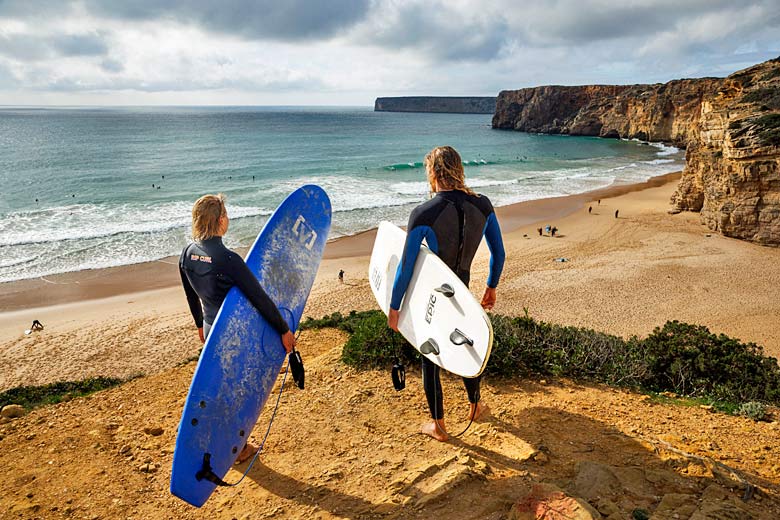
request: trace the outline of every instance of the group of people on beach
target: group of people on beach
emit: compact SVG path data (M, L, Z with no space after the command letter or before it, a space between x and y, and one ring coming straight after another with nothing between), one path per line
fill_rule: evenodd
M394 282L388 320L388 327L398 332L399 310L409 285L415 262L423 242L448 265L464 284L469 285L472 261L484 235L491 255L489 275L481 302L483 308L490 311L496 303L496 290L503 268L505 253L500 227L493 207L488 197L476 193L467 186L461 156L450 145L433 148L423 160L432 198L412 210L408 223L406 243ZM295 338L278 310L239 255L223 246L222 238L230 226L223 195L204 195L195 202L192 211L192 241L182 252L179 262L180 275L187 299L201 341L205 342L217 313L229 290L236 285L281 337L283 346L288 353L293 351L296 344ZM445 441L449 437L444 420L443 397L439 366L422 356L422 379L431 417L421 428L421 432L439 441ZM463 378L470 406L467 420L477 420L488 413L488 408L480 399L480 378ZM244 462L258 450L248 442L239 454L236 463ZM343 284L344 270L339 272L339 279Z

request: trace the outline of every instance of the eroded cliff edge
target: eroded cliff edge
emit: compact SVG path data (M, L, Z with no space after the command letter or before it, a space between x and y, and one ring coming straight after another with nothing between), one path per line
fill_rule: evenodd
M667 142L687 149L685 170L672 202L676 211L699 211L703 221L708 227L725 235L780 247L780 57L735 73L725 78L709 78L676 80L663 84L619 86L600 85L576 87L548 86L500 92L492 124L494 128L545 133L628 138Z

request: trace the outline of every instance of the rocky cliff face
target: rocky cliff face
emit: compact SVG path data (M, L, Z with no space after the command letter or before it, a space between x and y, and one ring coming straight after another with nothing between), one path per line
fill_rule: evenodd
M676 210L700 211L703 221L708 227L725 235L769 245L780 245L780 57L738 72L724 79L712 78L675 80L665 84L621 86L542 87L500 92L492 127L532 132L631 138L668 142L687 149L685 171L672 201Z
M416 97L380 97L375 100L374 111L407 112L461 113L493 114L496 107L496 97L440 97L418 96Z

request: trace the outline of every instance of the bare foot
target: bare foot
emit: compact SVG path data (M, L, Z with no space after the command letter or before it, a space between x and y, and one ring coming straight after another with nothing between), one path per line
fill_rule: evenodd
M256 454L259 448L249 443L247 443L242 450L234 463L237 465L241 464L245 462Z
M474 404L470 404L470 410L469 414L467 418L470 421L479 421L484 419L490 416L490 408L486 405L481 402Z
M420 432L442 442L447 441L449 437L444 427L444 424L442 420L437 421L433 419L433 421L423 424Z

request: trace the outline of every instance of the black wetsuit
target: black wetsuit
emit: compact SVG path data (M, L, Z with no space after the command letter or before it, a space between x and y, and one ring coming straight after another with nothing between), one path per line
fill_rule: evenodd
M502 271L505 255L500 229L491 203L486 196L474 196L458 190L438 192L435 197L414 209L410 216L402 261L399 265L394 284L390 307L398 311L411 278L417 256L423 238L431 250L439 256L468 287L471 264L484 235L491 253L489 276L487 282L488 287L496 288ZM432 418L443 419L443 399L438 366L422 356L423 383ZM480 398L480 377L464 379L469 401L476 404Z
M180 274L191 312L198 328L205 326L210 328L228 292L233 286L237 286L272 327L281 335L289 331L289 327L282 317L277 307L260 285L258 281L238 254L226 248L220 236L199 242L194 242L183 249L179 262Z

